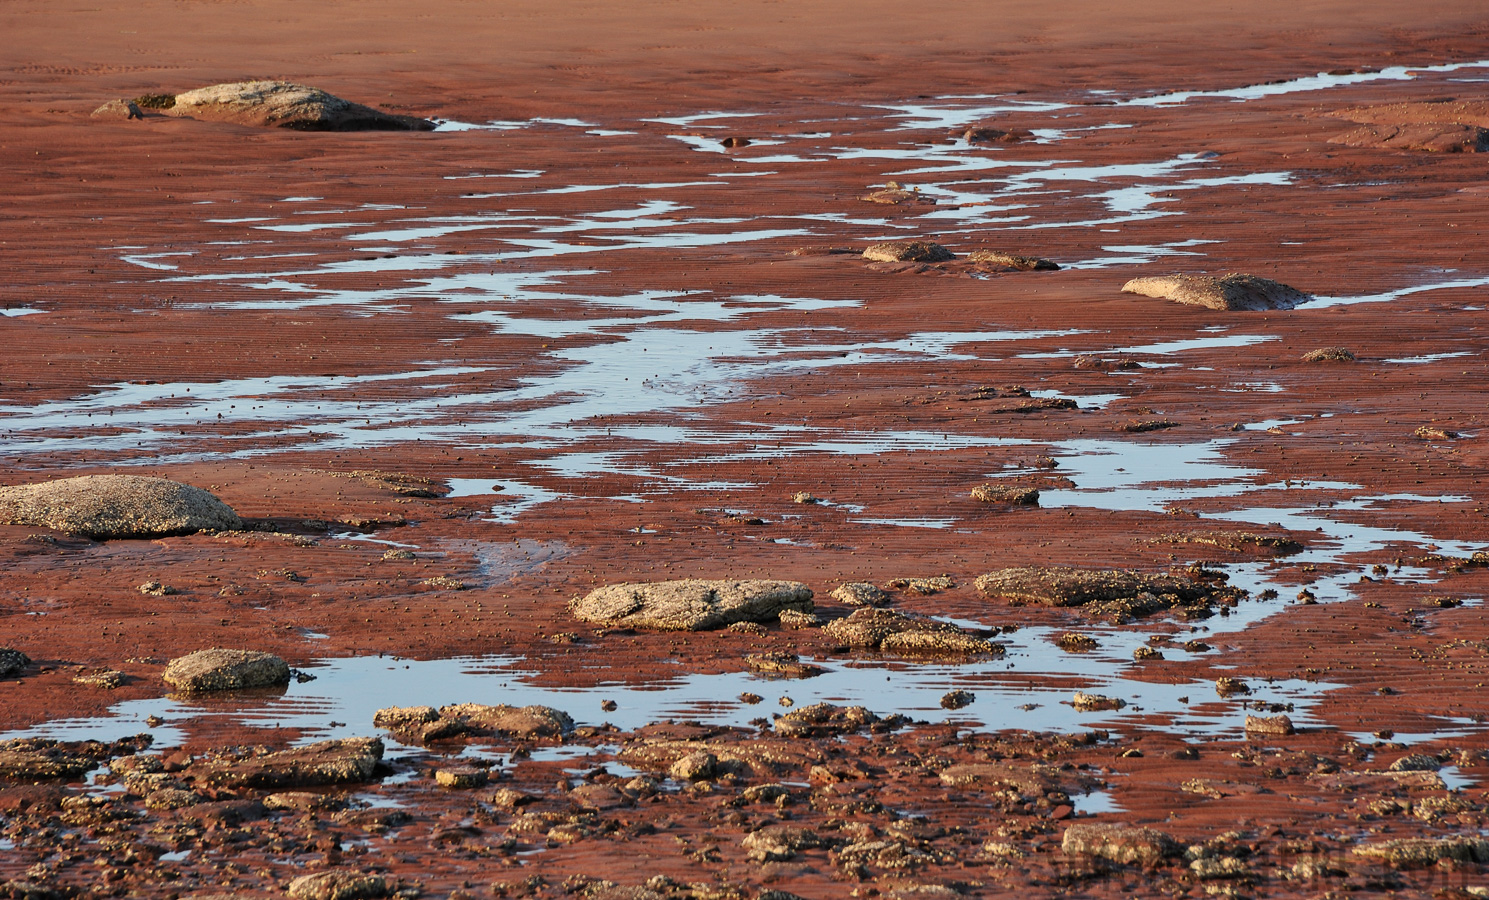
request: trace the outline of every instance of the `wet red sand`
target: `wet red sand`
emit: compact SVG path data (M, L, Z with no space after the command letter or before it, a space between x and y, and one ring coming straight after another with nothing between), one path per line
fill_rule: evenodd
M1485 545L1484 288L1435 290L1387 302L1265 313L1199 311L1117 292L1127 278L1170 271L1249 271L1332 297L1483 275L1483 158L1336 147L1339 108L1482 96L1484 84L1433 76L1256 100L1117 110L1090 103L1094 87L1124 98L1181 89L1224 89L1329 70L1489 59L1489 19L1471 2L1416 9L1403 26L1398 3L1248 3L1194 15L1191 4L945 4L912 15L896 4L595 5L308 5L254 1L94 7L17 2L0 11L0 167L0 304L46 310L1 321L0 398L8 409L75 397L118 382L401 373L430 361L481 368L479 390L500 391L561 367L550 354L599 340L513 335L420 301L381 316L338 305L285 310L188 307L264 298L244 282L168 283L123 255L193 251L193 273L229 272L245 226L203 219L286 216L284 197L306 196L376 230L406 218L472 215L470 192L517 189L450 176L541 169L536 185L703 182L734 164L664 137L694 130L639 120L719 110L758 112L717 133L770 138L826 127L854 147L944 141L950 130L897 132L880 103L1011 91L1079 104L1060 113L997 116L999 127L1130 125L1055 144L999 147L1004 158L1125 166L1213 150L1205 178L1289 171L1292 183L1157 192L1168 217L1097 226L939 235L931 218L920 233L960 253L994 245L1069 262L1108 254L1100 248L1207 239L1198 256L1052 273L868 264L854 255L790 256L799 245L859 246L885 230L853 219L921 217L925 206L872 206L856 199L904 165L873 158L761 166L780 175L672 190L700 218L837 214L811 234L687 249L625 249L488 266L510 272L593 269L552 289L572 294L689 290L860 301L848 309L751 313L748 328L801 328L799 344L900 340L914 332L1081 329L1084 334L978 347L977 358L876 361L742 383L731 401L612 420L723 429L740 422L1054 440L1139 440L1116 429L1144 417L1178 423L1140 440L1161 444L1226 439L1225 460L1265 471L1264 481L1348 481L1370 493L1470 497L1469 502L1381 504L1350 519ZM1003 465L1028 464L1038 445L683 463L668 474L752 485L708 491L673 490L641 474L565 478L523 464L553 455L546 448L427 442L331 452L287 437L275 454L129 467L209 487L265 532L102 543L0 525L0 641L37 661L20 679L0 681L0 730L101 713L118 700L161 695L164 660L206 646L255 647L302 665L324 656L521 654L548 685L665 678L678 671L733 672L759 647L828 653L816 631L609 635L555 645L552 634L579 630L563 604L601 583L697 576L802 579L829 616L846 611L826 596L839 581L952 573L958 588L898 605L997 625L1080 625L1067 612L1010 607L973 591L974 576L1007 565L1165 566L1243 557L1193 544L1153 543L1225 501L1188 501L1167 512L980 506L967 493ZM97 847L4 850L0 876L96 893L194 894L222 881L247 896L337 860L419 882L428 896L490 896L490 884L541 875L554 895L575 874L638 885L657 873L749 897L765 886L813 897L889 895L906 883L950 885L964 894L1201 895L1218 883L1244 895L1423 894L1484 881L1476 863L1397 873L1359 865L1328 881L1278 878L1293 854L1341 854L1360 840L1481 833L1485 789L1465 790L1466 809L1431 822L1368 808L1378 796L1443 796L1369 780L1330 783L1313 753L1352 773L1386 766L1403 748L1353 744L1350 733L1432 731L1434 718L1489 716L1489 631L1480 606L1424 608L1425 595L1483 598L1489 570L1433 564L1433 586L1379 578L1333 603L1297 606L1237 633L1212 620L1217 653L1142 664L1149 680L1308 678L1340 685L1313 709L1323 728L1263 743L1212 741L1198 762L1169 758L1181 742L1158 722L1090 745L1037 737L1015 747L935 726L811 745L809 752L862 761L870 775L817 789L794 816L819 831L886 833L883 815L833 803L864 799L928 816L946 835L918 838L938 861L853 874L824 849L765 865L745 860L739 837L772 818L762 807L731 816L717 794L683 791L624 810L610 831L526 856L491 847L511 817L422 777L379 789L404 801L415 823L343 852L246 850L201 852L176 863L94 865ZM1157 826L1190 844L1239 828L1254 857L1250 878L1203 883L1183 866L1109 869L1059 855L1060 810L1012 808L940 786L935 770L988 756L1067 763L1110 786L1123 810L1090 820ZM94 122L87 114L107 99L250 77L287 77L404 113L469 121L576 118L639 135L600 138L557 125L428 135L279 133L177 120ZM571 495L499 524L486 519L504 497L416 498L330 472L385 470L434 479L512 477ZM1078 369L1069 356L1016 358L1029 350L1094 352L1191 338L1212 325L1271 341L1184 351L1176 368ZM0 482L113 471L132 454L32 451L0 437ZM965 397L985 384L1124 396L1104 408L1018 413ZM576 217L656 199L641 190L523 196L531 214ZM481 576L469 541L561 544L546 563ZM863 524L842 507L793 505L796 490L871 509L875 518L955 518L968 533ZM399 252L508 253L500 231L401 243ZM340 232L273 233L272 252L346 258ZM506 777L557 809L555 763L522 763ZM318 290L404 287L404 272L320 276ZM582 444L661 463L692 457L618 438ZM113 692L73 684L78 668L104 666L131 676ZM345 530L424 547L418 560L383 560L384 545L331 535ZM1413 744L1429 754L1484 747L1482 730ZM1300 355L1323 345L1352 349L1355 364L1304 364ZM978 857L983 840L1010 840L1027 855L1011 864ZM1178 789L1195 776L1241 785L1218 800ZM1098 202L1051 200L1070 222L1107 216ZM1404 547L1348 560L1359 572L1424 552ZM216 730L190 747L295 736ZM1327 573L1282 562L1275 580L1300 587ZM220 450L234 424L171 449ZM596 314L579 302L553 301L553 318ZM1424 424L1464 433L1450 442L1416 438ZM1469 355L1410 365L1385 359L1468 351ZM423 584L439 574L469 582L462 592ZM162 599L136 590L154 579L180 591ZM1297 418L1274 433L1231 425ZM1360 491L1322 490L1302 502L1349 498ZM1189 623L1158 621L1142 628L1187 634ZM738 153L794 152L792 142Z

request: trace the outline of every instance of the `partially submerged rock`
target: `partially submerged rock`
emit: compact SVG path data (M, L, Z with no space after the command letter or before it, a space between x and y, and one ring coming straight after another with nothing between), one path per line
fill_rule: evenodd
M950 261L955 258L953 253L938 243L927 241L911 241L874 244L865 249L862 254L865 259L882 262L917 262L934 263Z
M165 479L128 475L90 475L0 489L0 524L33 525L97 539L169 536L205 530L243 529L243 522L232 509L206 490Z
M958 136L970 143L994 142L999 143L1016 143L1033 137L1033 133L1023 129L1003 129L987 126L973 126L965 129Z
M746 663L753 670L764 674L790 678L808 678L823 674L825 670L819 666L801 662L797 654L784 651L773 651L746 656Z
M839 646L858 649L878 649L890 635L906 632L921 632L945 634L961 634L961 630L954 625L913 616L893 610L877 608L861 608L844 618L830 622L822 628L825 636L836 642Z
M950 632L913 630L894 633L886 636L878 648L885 653L910 657L926 657L942 659L984 656L999 656L1005 653L1004 647L985 639L957 631Z
M715 581L688 579L676 581L611 585L600 588L570 603L571 612L580 620L622 627L648 628L671 631L696 631L720 628L741 621L766 622L778 619L781 612L787 610L809 613L813 611L812 591L800 582L755 580L741 581Z
M1062 840L1062 851L1067 855L1082 855L1099 857L1122 864L1157 865L1165 859L1180 854L1180 845L1168 835L1155 829L1105 824L1081 824L1068 827Z
M884 188L860 197L862 201L884 204L898 205L902 203L913 202L936 204L936 199L921 194L918 190L906 188L894 181L888 181Z
M374 725L393 732L402 739L422 743L464 736L490 736L495 735L529 738L562 738L574 730L575 724L567 713L548 706L536 705L517 707L506 705L456 704L436 709L428 706L383 708L375 712Z
M862 706L843 707L824 702L794 710L782 716L774 722L775 733L784 737L796 738L820 737L854 732L878 722L879 718Z
M1113 711L1125 708L1127 704L1125 700L1104 695L1078 691L1073 695L1072 704L1077 711Z
M959 689L947 692L940 698L939 705L943 708L949 710L958 710L964 708L975 701L975 693Z
M1204 608L1215 602L1232 603L1245 595L1244 591L1226 586L1222 573L1204 572L1204 576L1143 573L1131 570L1085 569L1069 567L1017 567L997 571L979 577L975 585L986 596L1003 598L1016 605L1043 605L1061 607L1082 607L1090 616L1122 620L1180 606Z
M247 689L287 685L291 677L290 669L283 659L265 652L217 648L197 652L172 660L166 668L162 679L182 692L200 692Z
M976 264L1033 271L1051 271L1060 269L1059 265L1053 261L1042 257L1034 257L994 250L978 250L970 253L967 258L971 262Z
M246 125L312 131L426 131L435 129L435 123L422 118L389 113L345 100L314 87L287 82L267 80L218 84L174 94L174 103L161 111L166 115Z
M96 741L60 741L38 738L24 738L0 741L0 781L30 782L48 780L65 780L77 778L115 757L132 756L149 747L153 740L149 734L141 734L130 738L107 743Z
M7 678L19 675L31 661L29 657L20 651L9 648L0 648L0 678Z
M1122 288L1123 292L1136 294L1219 310L1243 310L1250 311L1291 309L1313 299L1311 295L1275 281L1251 274L1231 273L1219 277L1180 275L1135 278L1129 281Z
M237 786L270 789L298 788L366 782L373 779L384 752L383 742L376 738L351 738L323 741L279 751L269 751L261 748L239 749L210 754L194 761L187 771L192 778L213 786Z

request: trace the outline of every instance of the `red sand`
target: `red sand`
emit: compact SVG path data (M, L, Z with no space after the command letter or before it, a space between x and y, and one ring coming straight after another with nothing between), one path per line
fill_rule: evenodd
M606 295L668 289L860 301L841 310L766 312L696 331L802 328L800 346L896 341L918 332L1081 329L1085 334L974 348L978 359L878 361L744 382L730 402L611 420L728 429L742 422L1016 438L1189 442L1233 438L1223 458L1281 480L1351 482L1371 493L1470 497L1470 502L1385 504L1350 518L1471 544L1489 542L1483 506L1483 288L1437 290L1386 302L1259 314L1190 309L1117 292L1138 273L1250 271L1325 296L1353 296L1484 275L1482 158L1336 146L1342 108L1481 96L1483 69L1258 100L1112 109L1092 99L1222 89L1337 70L1489 59L1489 20L1476 4L1312 3L1243 2L1217 10L1176 3L810 4L294 4L253 1L89 7L14 1L0 11L1 307L40 307L46 314L0 318L0 400L6 409L74 398L120 382L402 373L431 361L486 370L446 389L509 390L598 338L508 334L425 301L371 317L345 306L230 311L189 306L289 296L236 282L168 283L124 254L185 252L182 273L242 272L245 236L318 264L353 257L342 231L270 232L204 220L340 213L376 232L423 219L521 209L571 219L666 198L690 208L666 214L791 228L808 212L814 234L687 249L627 249L472 266L505 273L590 269L547 290ZM764 646L820 656L828 644L814 630L609 637L556 646L548 636L578 629L563 603L601 583L689 576L795 578L811 584L825 613L845 612L826 596L839 581L951 572L961 586L901 606L1001 625L1080 624L1064 612L1011 607L978 597L971 579L1002 565L1053 564L1152 568L1237 555L1150 539L1191 526L1184 514L979 506L967 493L991 473L1041 451L1025 446L839 456L816 454L669 467L668 475L755 485L692 493L634 473L568 479L525 465L555 450L452 442L333 451L282 438L283 452L223 461L169 462L128 468L210 487L243 514L315 542L265 535L106 542L33 540L34 527L0 526L0 641L38 661L20 680L0 681L0 729L21 729L163 692L163 660L206 646L252 646L304 665L319 656L520 653L553 685L698 672L740 671L742 655ZM712 795L677 793L627 812L621 828L526 858L466 849L442 829L476 821L489 844L511 819L423 777L388 791L411 803L417 820L349 861L422 883L427 896L489 895L488 884L541 874L554 894L575 873L637 885L656 873L753 892L766 885L812 897L889 894L906 879L988 897L1014 889L1096 896L1205 892L1185 865L1095 872L1061 856L1053 810L998 813L928 777L947 761L1001 756L1093 766L1124 809L1095 820L1156 825L1191 844L1240 827L1255 856L1241 892L1259 896L1439 889L1483 880L1477 863L1395 874L1358 865L1328 883L1277 877L1293 856L1397 837L1479 833L1485 790L1464 791L1465 809L1431 821L1369 808L1371 799L1447 796L1390 787L1368 774L1340 789L1311 752L1353 772L1386 766L1402 749L1357 754L1347 734L1487 716L1483 607L1423 610L1424 595L1482 598L1489 575L1434 564L1432 585L1377 579L1334 603L1296 607L1217 641L1219 653L1144 664L1150 680L1312 678L1343 685L1314 710L1325 728L1271 742L1285 757L1247 757L1243 741L1215 742L1198 763L1167 758L1179 742L1158 724L1107 744L989 748L934 727L849 743L841 752L885 771L842 790L962 830L939 862L857 876L814 849L793 862L748 863L738 839L769 816L734 816ZM998 145L996 158L1037 164L1136 165L1207 150L1220 154L1191 176L1218 179L1288 171L1290 183L1154 189L1169 217L1081 227L938 234L932 218L916 234L964 253L986 245L1072 262L1113 254L1102 247L1218 240L1144 265L1021 273L868 264L853 255L790 256L799 245L861 246L887 229L853 220L924 216L927 206L871 206L856 198L915 163L873 158L757 166L777 177L710 179L739 165L665 137L684 132L756 138L742 157L845 145L880 150L945 141L950 129L899 131L882 104L1017 91L1075 107L989 118L1002 127L1130 125L1051 144ZM639 134L601 137L558 125L426 135L285 133L170 119L95 122L87 114L108 99L256 77L292 79L395 112L472 122L574 118ZM0 876L87 892L200 893L227 876L245 896L342 857L340 851L254 851L235 872L206 853L153 868L60 848L65 829L0 861ZM501 524L478 521L502 497L412 498L327 472L371 468L435 478L514 478L573 495ZM1183 352L1179 367L1104 371L1016 352L1120 348L1192 338L1209 325L1271 341ZM1102 409L1016 413L957 399L985 384L1124 396ZM0 482L114 470L110 453L30 450L0 442ZM563 542L564 555L507 579L477 575L467 540ZM308 521L354 521L380 538L447 550L439 559L381 561L382 545L333 539ZM845 508L792 505L801 489L885 518L953 518L974 534L859 524ZM401 242L396 253L514 253L498 230ZM539 195L473 203L470 192L715 180L716 186ZM406 288L420 272L317 274L319 290ZM825 788L795 814L822 832L877 818L834 808ZM636 466L704 454L595 438L575 449L629 451ZM1107 217L1098 202L1032 194L1040 219ZM641 121L720 110L758 113L717 132ZM76 668L102 665L132 676L114 692L74 685ZM1483 747L1483 731L1473 728L1412 746L1433 753ZM508 776L527 791L551 790L555 765L527 763ZM982 840L1013 840L1028 859L1009 865L974 858ZM1249 785L1215 800L1178 788L1194 776ZM1324 345L1352 349L1355 364L1303 364L1301 354ZM200 735L192 747L271 739L245 729ZM1357 569L1423 553L1408 546L1348 560ZM1145 417L1179 426L1139 438L1115 429ZM1232 423L1293 418L1277 432L1231 432ZM419 392L383 382L367 398L415 401ZM473 590L435 590L421 583L436 574L468 580ZM449 177L541 169L532 182ZM1277 580L1302 586L1325 574L1285 565ZM1416 439L1425 424L1465 433L1453 442ZM141 450L221 450L209 437ZM597 314L578 301L553 301L554 317ZM1465 351L1470 355L1411 365L1384 360ZM182 591L161 599L135 590L152 579ZM884 762L904 745L920 769ZM763 526L726 518L722 509L747 509ZM1227 510L1225 501L1190 501L1191 511ZM1326 488L1306 504L1358 494Z

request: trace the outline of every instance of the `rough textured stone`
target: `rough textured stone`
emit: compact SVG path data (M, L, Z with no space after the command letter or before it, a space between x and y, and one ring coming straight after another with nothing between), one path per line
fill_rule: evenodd
M968 260L976 264L997 266L1022 270L1031 270L1046 271L1059 270L1060 266L1051 260L1040 257L1033 257L993 250L978 250L968 254Z
M765 622L776 620L784 609L812 613L812 591L800 582L758 580L724 581L688 579L677 581L608 585L570 603L571 610L578 619L623 627L634 627L673 631L713 629L744 621Z
M215 786L241 786L272 789L306 787L367 782L373 778L384 751L382 740L375 738L349 738L318 742L277 752L259 749L238 750L209 754L193 762L187 771L191 777Z
M1118 710L1123 708L1127 705L1125 701L1119 698L1113 698L1105 695L1083 692L1077 692L1073 695L1072 702L1074 708L1080 711L1091 711Z
M434 122L410 116L390 114L342 99L314 87L279 81L254 81L213 85L177 94L174 105L166 112L171 115L248 125L314 131L409 130L433 130Z
M813 832L803 827L784 825L770 825L747 835L742 841L742 845L751 859L760 862L789 860L800 850L821 846L821 839Z
M1015 567L986 574L976 579L976 586L986 596L1004 598L1016 605L1033 604L1064 607L1083 607L1090 616L1120 621L1183 605L1206 605L1218 601L1232 601L1245 595L1243 591L1228 587L1212 574L1204 578L1182 575L1144 573L1128 570L1084 569L1068 567Z
M19 651L8 648L0 648L0 678L7 678L19 675L30 662L29 656Z
M164 479L127 475L91 475L0 489L0 524L19 524L52 528L66 533L100 539L162 536L185 534L208 529L222 530L241 529L244 523L228 506L204 489Z
M1173 533L1158 536L1153 542L1201 544L1236 552L1261 552L1283 555L1295 554L1303 550L1303 544L1286 534L1266 535L1242 531L1203 531L1201 532Z
M352 870L338 869L298 877L289 884L288 893L295 900L361 900L365 898L379 898L387 896L391 890L384 877Z
M436 783L441 786L452 789L475 789L486 786L490 776L486 770L468 766L456 766L437 769L434 774Z
M1441 860L1451 860L1463 862L1489 863L1489 840L1472 837L1456 837L1439 839L1401 839L1352 847L1351 854L1377 859L1391 866L1402 868L1419 868L1434 865Z
M669 767L668 773L673 779L692 782L709 780L715 776L718 768L718 759L712 752L699 750L681 757Z
M1099 824L1070 825L1063 837L1062 850L1065 854L1094 856L1125 864L1156 865L1166 858L1176 856L1181 848L1169 835L1155 829Z
M823 634L842 646L861 649L877 649L889 635L910 631L924 631L942 633L961 633L954 625L914 617L894 610L874 608L861 608L844 618L830 622L822 628Z
M246 689L286 685L292 677L289 668L283 659L268 653L244 650L215 648L200 651L172 660L163 674L163 680L182 692L201 692Z
M877 607L887 605L890 599L889 594L875 585L865 582L843 583L830 594L832 598L846 605L858 607Z
M893 633L886 636L880 644L880 650L885 653L913 657L948 658L963 658L1001 655L1006 651L1002 646L972 635L954 631L949 632L913 630Z
M1014 505L1038 505L1040 493L1037 489L1021 485L993 482L977 485L971 492L972 499L982 502L993 503L1004 503Z
M26 781L74 779L95 768L110 758L135 755L151 745L152 739L147 733L108 743L93 741L61 741L39 738L19 738L0 742L0 781Z
M437 709L427 706L380 709L374 715L374 725L396 733L401 739L425 743L468 735L504 735L508 736L557 738L574 731L574 721L563 711L540 705L517 707L505 705L457 704Z
M1180 275L1136 278L1129 281L1122 288L1123 292L1172 300L1176 302L1219 310L1250 311L1289 309L1313 299L1311 295L1275 281L1250 274L1230 273L1219 277Z
M1245 732L1249 735L1278 735L1283 736L1295 734L1295 728L1292 721L1287 715L1261 716L1247 715L1245 719Z
M950 261L955 258L953 253L937 243L926 241L911 241L874 244L864 250L863 257L868 260L884 262L926 262L930 263Z
M879 721L877 716L860 706L842 707L823 702L792 711L776 720L774 727L777 734L791 738L814 737L850 733Z
M1302 361L1311 363L1318 362L1354 362L1358 359L1353 352L1345 348L1339 347L1324 347L1307 352L1301 357Z
M762 653L747 655L745 662L752 670L769 675L792 678L808 678L823 674L825 671L822 667L802 662L797 654L784 651L770 651Z

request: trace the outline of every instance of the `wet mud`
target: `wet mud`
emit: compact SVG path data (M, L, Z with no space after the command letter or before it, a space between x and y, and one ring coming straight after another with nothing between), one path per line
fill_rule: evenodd
M172 9L180 28L126 30L106 12L71 8L65 48L50 4L15 4L0 101L9 189L0 205L0 487L95 475L146 475L209 490L239 521L140 539L15 523L0 534L0 896L840 897L1470 895L1489 881L1485 831L1489 573L1481 156L1454 140L1336 140L1351 127L1474 127L1489 69L1489 20L1468 4L1423 11L1404 29L1392 4L1246 5L1200 24L1158 2L1133 10L956 4L912 42L869 13L703 7L678 16L648 4L577 14L522 4L424 19L377 0L350 32L338 13L260 1ZM438 125L432 132L314 133L158 116L90 118L100 103L251 76L290 79ZM1296 287L1285 308L1212 309L1121 292L1129 280L1236 273ZM163 677L172 661L209 648L271 654L291 672L264 688L175 692ZM714 616L698 585L791 582L792 600ZM578 618L575 600L624 594L666 599L665 631L627 607Z

